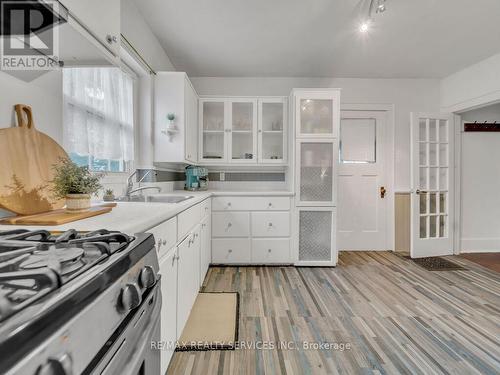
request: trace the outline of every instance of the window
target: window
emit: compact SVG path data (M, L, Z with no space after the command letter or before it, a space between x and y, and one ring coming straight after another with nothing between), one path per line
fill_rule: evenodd
M63 84L64 106L63 113L64 135L64 145L71 159L78 165L87 166L92 170L97 171L123 172L128 170L134 155L134 114L133 79L118 68L68 68L63 70Z

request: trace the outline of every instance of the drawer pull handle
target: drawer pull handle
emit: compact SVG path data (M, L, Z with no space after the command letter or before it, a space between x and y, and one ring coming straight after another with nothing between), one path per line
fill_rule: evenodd
M226 229L227 232L231 226L232 228L232 223L228 223Z
M230 201L229 203L228 201L226 208L230 208L232 206Z
M268 204L268 207L272 207L272 203L270 201Z
M228 249L228 253L232 253L233 250L232 249Z
M162 246L163 244L165 246L167 243L168 242L164 239L162 242Z
M268 225L270 228L274 226L273 225L271 221Z
M271 253L273 251L270 249L268 249L268 253Z

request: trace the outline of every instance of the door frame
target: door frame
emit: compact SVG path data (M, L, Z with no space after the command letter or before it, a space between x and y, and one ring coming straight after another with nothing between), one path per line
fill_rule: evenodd
M395 251L395 192L395 160L395 104L369 104L347 103L341 103L340 108L341 111L366 111L385 112L387 119L385 131L385 153L384 157L386 161L384 167L385 178L387 182L386 187L387 193L386 197L387 201L386 218L386 228L387 250L391 251Z

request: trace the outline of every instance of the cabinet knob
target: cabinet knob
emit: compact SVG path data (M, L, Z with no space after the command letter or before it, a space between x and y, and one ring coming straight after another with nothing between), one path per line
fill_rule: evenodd
M268 253L271 253L272 251L272 249L268 249Z
M268 224L269 227L273 227L273 225L271 222L269 223Z
M109 44L116 43L118 42L118 38L115 36L113 36L109 34L106 36L106 40Z
M164 245L164 247L167 243L168 242L164 239L163 241L162 239L162 245Z
M270 201L268 204L268 207L272 207L272 203Z
M260 133L262 133L262 130L260 129L257 131Z
M230 227L232 227L232 223L230 221L227 225L228 229Z
M233 250L232 249L228 249L228 253L232 253Z

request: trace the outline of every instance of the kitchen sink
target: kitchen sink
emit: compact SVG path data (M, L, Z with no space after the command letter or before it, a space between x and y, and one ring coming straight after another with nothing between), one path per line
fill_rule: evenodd
M146 198L146 202L150 202L169 203L179 203L185 201L194 197L195 196L174 195L152 195L144 197Z
M147 196L139 195L133 195L129 197L123 197L119 199L119 201L126 202L132 202L153 203L163 203L176 204L194 198L194 196L186 195L145 195Z

